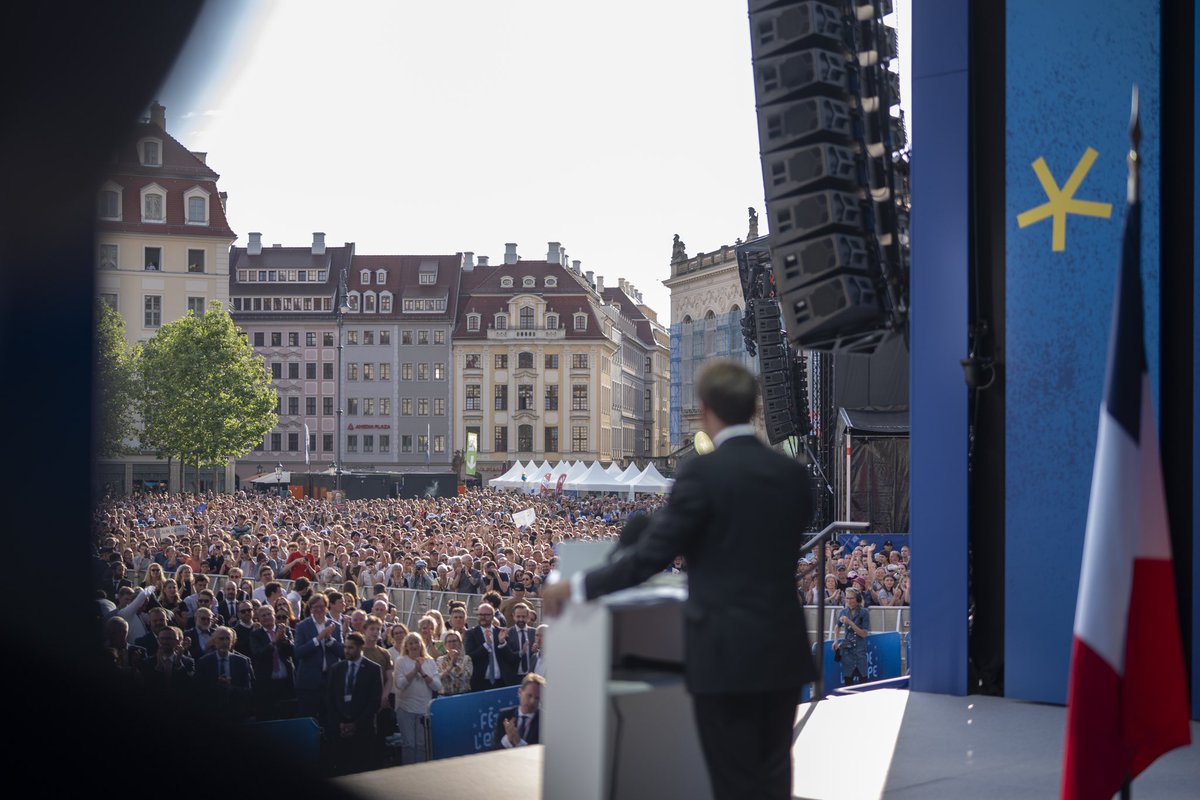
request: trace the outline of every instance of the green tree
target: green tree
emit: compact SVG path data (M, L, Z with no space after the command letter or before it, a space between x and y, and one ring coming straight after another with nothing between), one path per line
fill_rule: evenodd
M137 351L127 348L124 318L104 301L97 301L96 313L97 335L96 386L98 394L97 423L99 430L98 448L101 457L116 457L129 451L128 444L136 434L137 390Z
M143 419L143 445L196 467L197 482L200 468L220 466L250 451L276 423L277 398L261 356L257 356L220 302L213 302L206 313L198 317L192 314L163 326L144 347L140 358L142 386L140 407Z

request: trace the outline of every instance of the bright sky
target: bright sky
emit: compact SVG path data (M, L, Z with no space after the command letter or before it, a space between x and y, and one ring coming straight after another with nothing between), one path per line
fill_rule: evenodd
M756 207L765 228L746 2L722 0L609 0L602 4L549 0L403 0L330 3L326 0L211 0L190 44L158 97L167 109L167 130L189 148L206 152L229 198L229 219L243 246L250 231L262 231L264 244L306 245L313 231L324 231L331 245L353 240L362 254L422 254L473 251L501 262L506 242L517 242L522 258L545 259L548 241L560 241L573 259L615 285L619 276L631 281L666 323L670 312L666 287L673 234L681 235L690 256L746 236L748 206ZM903 96L909 106L907 2L900 12Z

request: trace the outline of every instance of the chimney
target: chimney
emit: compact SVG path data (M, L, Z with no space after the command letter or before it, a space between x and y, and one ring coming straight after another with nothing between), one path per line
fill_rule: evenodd
M150 105L150 122L165 132L166 130L165 111L165 107L156 101Z
M566 266L568 262L568 259L565 247L561 245L558 249L558 256L556 262L561 266Z
M584 273L589 286L594 286L594 278L593 280L594 272L592 271L588 271Z
M218 193L220 205L223 212L227 212L228 192L222 191Z
M203 164L207 164L206 160L207 152L191 151L191 155L192 155Z
M552 241L548 243L548 250L546 260L549 263L559 263L560 257L561 244L558 242Z
M505 247L504 264L508 265L518 263L519 257L517 253L517 243L506 243Z
M603 276L597 275L595 279L595 285L597 293L603 294L604 290L604 280Z
M618 289L623 292L625 291L626 287L626 280L622 277L618 277Z
M262 250L262 236L261 232L251 232L249 235L249 239L247 247L247 255L260 255Z
M462 253L461 268L462 272L471 272L474 268L474 253L469 251Z
M482 255L477 257L477 262L479 267L483 268L489 266L489 256L484 256Z
M573 260L571 263L571 269L576 275L580 274L581 260Z
M326 250L325 241L325 233L321 232L313 232L312 255L324 255Z

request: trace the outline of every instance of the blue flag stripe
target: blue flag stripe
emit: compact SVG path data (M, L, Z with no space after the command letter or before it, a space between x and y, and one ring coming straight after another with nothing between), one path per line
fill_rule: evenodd
M1105 407L1108 413L1136 444L1139 440L1142 388L1142 376L1147 370L1143 327L1144 321L1142 284L1140 270L1141 219L1140 203L1136 202L1128 207L1125 221L1122 255L1113 314L1112 332L1109 347L1105 389Z

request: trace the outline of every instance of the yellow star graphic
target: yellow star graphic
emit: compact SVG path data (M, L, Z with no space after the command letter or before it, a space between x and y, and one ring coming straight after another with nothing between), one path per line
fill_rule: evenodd
M1112 204L1075 199L1074 195L1098 156L1097 151L1088 147L1061 190L1057 185L1047 166L1044 158L1040 157L1031 164L1048 199L1047 202L1018 215L1017 220L1021 229L1052 216L1052 250L1058 252L1065 251L1066 235L1066 216L1070 214L1110 219Z

